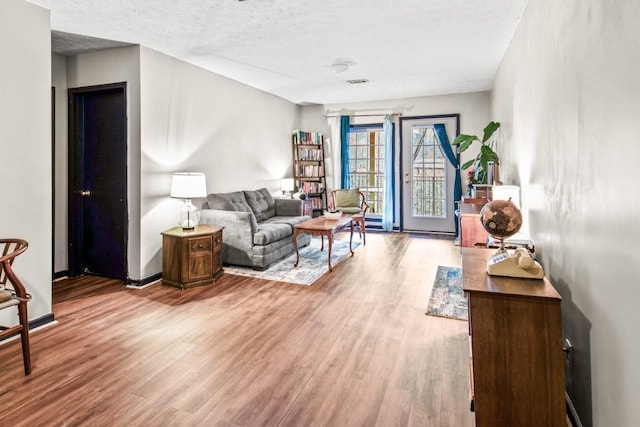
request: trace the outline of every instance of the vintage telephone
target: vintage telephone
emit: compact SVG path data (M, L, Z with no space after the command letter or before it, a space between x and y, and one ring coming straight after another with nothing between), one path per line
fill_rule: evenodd
M541 279L545 276L542 266L537 262L533 258L528 250L524 248L517 248L512 254L507 251L497 253L490 257L487 262L487 271L489 275L516 277L520 278Z

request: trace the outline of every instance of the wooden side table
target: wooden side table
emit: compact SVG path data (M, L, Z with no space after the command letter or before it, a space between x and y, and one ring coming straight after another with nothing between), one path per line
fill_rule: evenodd
M208 225L200 225L192 230L184 230L180 227L173 228L162 233L163 239L163 261L162 284L177 287L182 289L214 283L223 274L221 253L222 243L222 228Z

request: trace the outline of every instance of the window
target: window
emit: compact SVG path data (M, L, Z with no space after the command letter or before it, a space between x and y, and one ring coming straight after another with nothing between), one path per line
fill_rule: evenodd
M412 215L418 217L425 217L446 218L446 160L437 140L432 126L413 126L411 131L412 147L413 200Z
M374 215L382 215L384 199L384 141L382 125L375 126L351 126L349 133L348 148L348 168L349 188L359 188L364 194L366 199L370 206L369 212Z

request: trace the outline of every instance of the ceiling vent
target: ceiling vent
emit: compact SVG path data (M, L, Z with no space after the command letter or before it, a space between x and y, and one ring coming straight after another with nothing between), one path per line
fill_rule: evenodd
M355 79L351 80L347 80L347 83L354 85L357 84L364 84L370 82L366 79Z

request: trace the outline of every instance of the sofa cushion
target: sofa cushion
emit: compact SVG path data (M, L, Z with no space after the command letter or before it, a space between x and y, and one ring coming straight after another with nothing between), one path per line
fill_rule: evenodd
M265 221L265 223L273 223L288 224L291 228L292 232L294 225L299 224L312 218L309 216L304 216L275 216Z
M207 196L207 202L209 210L210 209L232 211L253 212L245 197L244 192L240 191L227 193L212 193Z
M247 202L254 214L258 223L272 217L275 215L275 200L266 188L262 188L254 191L243 191Z
M254 244L259 245L267 245L292 236L292 228L288 224L280 223L263 222L258 224L258 229L253 238Z
M342 189L344 190L339 190L334 193L335 201L335 208L339 209L343 207L359 207L359 189Z

